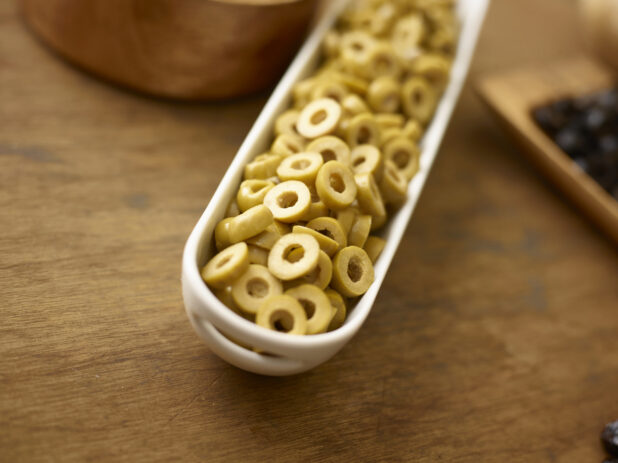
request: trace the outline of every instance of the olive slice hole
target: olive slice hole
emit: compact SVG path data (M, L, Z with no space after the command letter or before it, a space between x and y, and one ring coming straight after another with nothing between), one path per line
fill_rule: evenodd
M371 132L367 127L363 126L359 128L357 136L357 142L360 144L364 144L366 143L370 140L371 136Z
M315 230L319 233L329 238L334 240L334 235L327 229L321 229L319 230Z
M356 167L357 167L365 162L366 160L364 156L362 156L353 161L353 166Z
M292 152L297 153L299 151L299 147L294 145L290 143L286 143L286 147Z
M255 298L264 298L268 293L269 285L264 279L260 278L253 278L247 281L246 286L247 293L251 296Z
M291 315L287 311L283 309L273 311L271 315L270 322L273 327L276 331L283 332L288 332L292 329L293 325L293 319Z
M339 193L342 193L345 189L345 184L343 180L343 179L339 173L334 173L330 175L329 179L330 187L334 190Z
M309 160L304 159L300 159L293 162L291 165L292 168L298 170L303 170L307 168L311 164Z
M334 100L338 102L340 102L341 99L339 94L334 92L330 92L325 95L325 96Z
M405 168L408 164L410 161L410 154L406 151L402 150L398 150L393 156L393 162L401 169Z
M336 160L336 156L334 151L330 149L326 149L321 152L321 154L323 159L325 163L332 160Z
M422 103L423 99L423 94L419 91L415 91L412 95L412 99L413 103L419 105Z
M358 282L361 278L363 274L363 269L361 263L357 257L352 257L348 263L347 273L349 278L354 282Z
M308 320L309 319L315 314L315 308L316 310L315 304L313 301L306 299L299 299L299 301L305 312Z
M327 115L327 112L323 109L321 109L315 113L311 116L310 121L311 123L316 125L322 122L326 119Z
M284 251L283 256L284 259L291 263L295 263L299 261L304 257L305 251L301 246L296 246L292 245Z
M277 198L277 202L278 206L285 209L286 208L292 207L296 204L298 200L298 196L296 192L292 191L288 191L283 193Z

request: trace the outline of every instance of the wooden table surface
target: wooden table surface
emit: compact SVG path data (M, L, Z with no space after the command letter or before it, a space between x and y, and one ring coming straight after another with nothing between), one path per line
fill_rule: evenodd
M598 438L603 424L618 417L618 261L615 248L568 204L523 158L478 100L471 82L483 72L568 57L582 49L572 0L493 0L470 76L433 171L373 311L360 333L334 359L306 374L284 378L261 377L232 368L209 351L191 329L184 312L180 288L180 261L184 242L268 95L262 95L225 104L183 104L154 100L110 86L74 69L51 54L25 29L13 0L0 2L0 462L166 461L253 462L399 462L599 462L604 458Z

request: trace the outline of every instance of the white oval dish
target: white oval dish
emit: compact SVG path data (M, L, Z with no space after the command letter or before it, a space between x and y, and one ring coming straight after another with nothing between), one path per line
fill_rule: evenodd
M337 353L357 332L369 313L417 202L438 150L442 138L464 82L489 1L485 0L459 0L457 11L461 22L461 32L449 84L421 144L420 169L409 184L407 201L391 218L380 234L388 242L375 265L375 281L350 312L343 326L331 332L308 336L292 336L262 328L236 314L219 301L201 279L199 270L211 256L211 240L216 223L224 217L227 205L234 196L241 181L244 166L268 147L276 117L290 105L293 84L309 75L316 66L322 37L332 26L345 2L334 2L310 35L271 96L236 155L200 219L188 239L183 253L182 284L184 301L188 316L195 330L212 350L223 359L239 368L259 374L280 376L303 372L323 363ZM229 337L275 355L261 354L230 341Z

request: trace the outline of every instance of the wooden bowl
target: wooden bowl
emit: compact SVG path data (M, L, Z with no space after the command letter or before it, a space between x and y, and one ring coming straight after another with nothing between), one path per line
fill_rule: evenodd
M102 77L137 90L160 96L187 99L221 99L250 93L265 88L278 79L299 46L314 11L316 0L20 0L23 13L31 28L48 44L73 63Z

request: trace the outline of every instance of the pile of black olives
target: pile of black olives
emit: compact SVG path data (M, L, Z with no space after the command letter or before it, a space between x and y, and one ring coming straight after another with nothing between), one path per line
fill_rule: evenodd
M568 154L581 169L589 175L618 201L618 87L597 93L581 97L562 99L534 109L532 114L534 119L538 124L555 142L562 150Z

